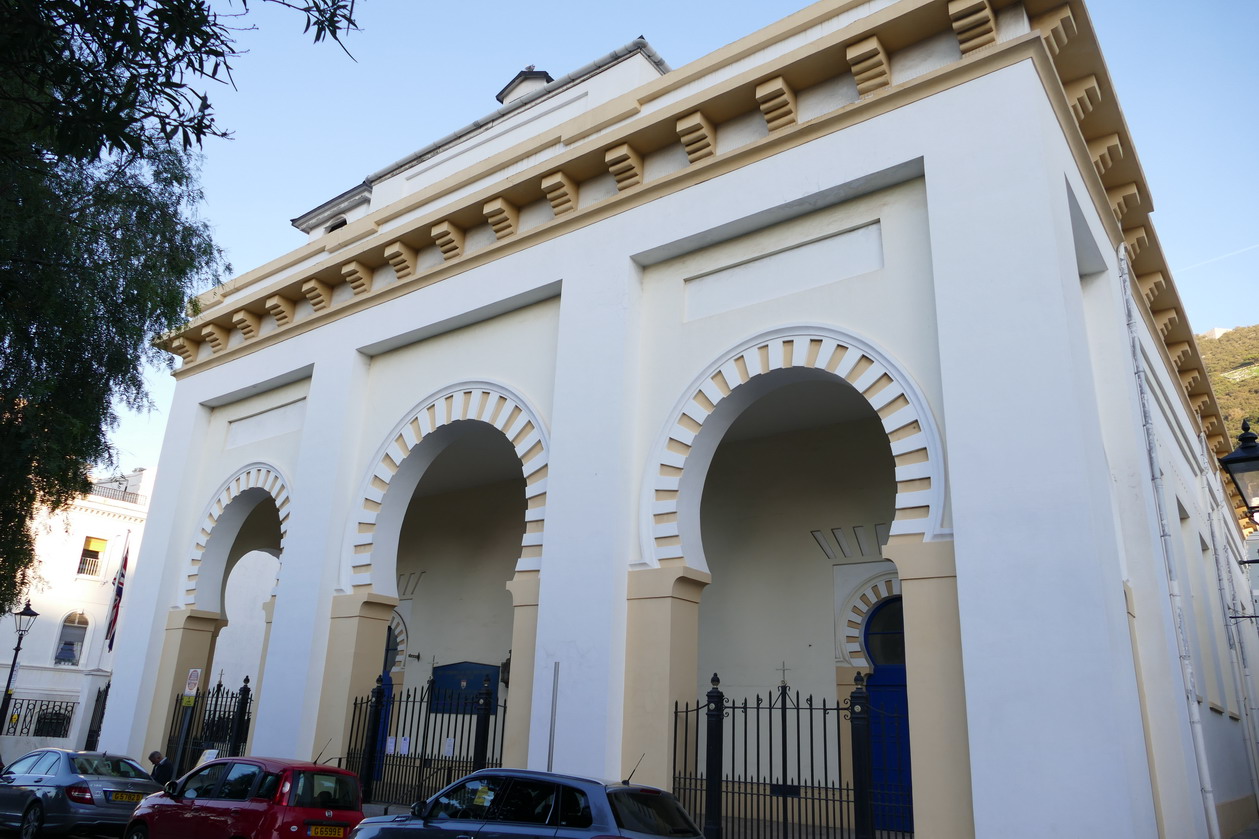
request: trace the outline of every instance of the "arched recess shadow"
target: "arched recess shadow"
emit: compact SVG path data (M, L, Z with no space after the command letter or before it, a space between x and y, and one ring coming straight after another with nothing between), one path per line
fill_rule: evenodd
M539 571L542 563L549 444L539 416L523 398L500 385L484 382L460 383L425 399L397 425L372 460L373 470L364 480L358 514L348 537L346 588L369 584L377 594L397 597L394 559L397 554L402 525L415 490L428 467L444 449L466 431L459 423L483 423L497 429L511 444L521 464L526 486L525 526L516 571Z
M254 550L263 551L281 559L287 531L290 498L287 482L279 470L267 464L255 463L240 470L221 486L213 501L209 504L190 556L183 602L183 607L221 613L223 591L229 569L240 556Z
M896 499L890 537L932 540L940 534L944 494L943 458L939 434L926 400L911 377L883 351L859 337L827 328L796 327L767 332L733 349L694 380L673 412L655 451L644 486L642 530L642 566L658 567L662 561L681 561L688 567L708 572L701 535L700 506L706 474L724 434L742 411L763 395L786 381L831 378L846 382L865 398L878 415L895 461ZM771 378L762 374L783 371Z

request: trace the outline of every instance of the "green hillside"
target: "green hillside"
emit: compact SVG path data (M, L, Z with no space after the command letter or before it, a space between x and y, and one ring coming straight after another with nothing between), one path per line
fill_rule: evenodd
M1259 419L1259 325L1236 328L1215 339L1197 335L1199 351L1210 378L1231 444L1235 446L1243 418L1250 418L1253 426Z

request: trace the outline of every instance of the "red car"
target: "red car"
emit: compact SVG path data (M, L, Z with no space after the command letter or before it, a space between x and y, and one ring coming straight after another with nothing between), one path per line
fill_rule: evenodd
M125 830L125 839L228 839L245 836L257 839L295 839L299 837L325 837L343 839L363 818L358 776L346 770L294 760L252 757L213 759L165 786L165 792L149 795L139 804Z

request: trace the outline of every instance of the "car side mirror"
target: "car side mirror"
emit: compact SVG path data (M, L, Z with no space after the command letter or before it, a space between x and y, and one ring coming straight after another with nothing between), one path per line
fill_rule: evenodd
M164 792L170 797L177 800L179 797L177 790L177 784L173 781L168 781L163 787Z
M411 806L410 811L413 818L419 819L423 820L428 808L428 801L417 801Z

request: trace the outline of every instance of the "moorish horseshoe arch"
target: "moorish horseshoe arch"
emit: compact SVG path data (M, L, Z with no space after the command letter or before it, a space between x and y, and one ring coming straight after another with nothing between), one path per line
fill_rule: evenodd
M944 480L942 451L938 431L924 396L904 369L874 345L854 335L823 327L790 327L762 334L728 353L693 381L671 414L644 481L642 538L644 566L658 567L662 561L679 560L688 567L708 572L700 534L699 506L704 476L723 434L738 416L738 411L727 409L732 401L751 402L755 388L745 387L759 375L779 370L822 371L850 384L878 414L895 460L895 515L889 532L892 539L932 540L940 536Z
M869 659L864 645L863 636L866 620L878 604L890 598L901 596L900 580L891 572L882 572L863 583L850 597L840 615L842 622L842 640L838 658L855 667L870 667Z
M190 554L183 603L184 608L196 608L201 568L217 556L206 554L213 531L219 524L231 524L239 526L262 498L262 493L269 495L275 504L279 516L280 546L278 560L282 555L287 532L290 496L287 481L276 467L260 462L251 464L239 470L221 486L203 516L202 523ZM244 509L239 506L229 511L229 506L242 496L257 497L256 501ZM227 546L223 549L225 560Z
M542 567L549 444L537 412L521 397L500 384L485 382L466 382L447 388L425 399L394 428L371 462L373 468L363 483L360 503L349 534L348 567L349 586L370 584L377 593L396 596L396 578L385 577L374 556L396 553L401 525L411 493L438 451L428 452L422 462L403 470L403 464L426 436L453 423L466 420L479 421L497 428L510 442L520 460L526 487L525 529L516 571L538 571Z

